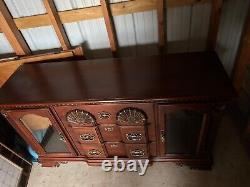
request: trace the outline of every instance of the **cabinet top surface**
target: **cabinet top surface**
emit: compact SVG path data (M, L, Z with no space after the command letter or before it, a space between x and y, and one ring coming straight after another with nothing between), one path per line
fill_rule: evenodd
M135 57L115 59L101 59L77 61L54 62L26 64L21 66L3 86L0 90L0 104L18 104L41 103L51 103L81 101L102 101L125 100L155 100L192 98L211 99L216 98L222 99L234 97L235 93L227 76L215 52L201 52L199 53L194 53L172 54L164 56L159 56Z

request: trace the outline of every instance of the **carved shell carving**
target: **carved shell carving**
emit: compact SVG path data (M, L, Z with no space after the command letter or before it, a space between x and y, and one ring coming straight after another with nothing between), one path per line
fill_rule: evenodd
M144 124L146 123L146 115L142 110L135 108L126 108L124 109L119 112L118 111L117 120L120 124L129 124L133 125Z
M87 125L91 125L95 124L95 117L90 113L86 111L78 109L74 109L76 110L72 110L67 113L66 116L67 121L73 123L82 125L87 124Z

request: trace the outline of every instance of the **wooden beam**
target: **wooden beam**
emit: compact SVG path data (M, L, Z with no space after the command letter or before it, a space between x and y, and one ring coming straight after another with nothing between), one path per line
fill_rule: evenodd
M207 45L207 49L210 50L215 50L217 40L217 36L219 28L221 14L221 10L223 5L223 0L212 0L212 6L210 20L210 25L208 34Z
M114 25L111 12L110 11L109 5L106 0L100 0L103 16L104 18L107 31L110 43L111 50L114 56L117 51L118 46L116 34Z
M166 18L165 13L165 1L163 0L158 0L157 5L158 24L158 32L159 48L163 51L165 46L166 40L165 36L166 38L165 30L166 26L165 19Z
M157 0L133 0L133 1L114 3L110 5L111 12L113 16L123 15L128 14L139 12L152 10L157 9ZM59 12L58 12L60 19L62 23L68 23L85 20L95 19L103 17L101 6L95 6L97 7L93 7L77 9ZM46 14L42 15L40 15L18 18L14 19L15 22L19 30L20 29L24 29L51 25L50 17ZM168 0L167 6L170 7L182 6L186 6L196 4L201 4L210 2L213 0Z
M17 55L26 55L31 53L31 52L25 40L16 26L8 9L3 0L0 0L0 26L2 30L9 42L12 47L15 51Z
M44 4L51 22L51 23L53 26L59 40L61 44L63 50L69 50L71 47L70 43L63 26L57 11L54 3L53 0L43 0Z
M7 61L3 62L0 63L0 87L7 81L12 74L16 71L19 66L26 63L30 63L48 60L53 60L66 58L75 57L74 50L68 50L70 51L65 51L58 53L50 53L38 55L34 55L28 56L14 60Z
M249 63L250 65L250 10L249 8L247 19L246 17L245 27L242 36L241 42L236 60L234 67L233 74L233 84L237 91L239 92L242 86L244 79L246 71L246 67Z

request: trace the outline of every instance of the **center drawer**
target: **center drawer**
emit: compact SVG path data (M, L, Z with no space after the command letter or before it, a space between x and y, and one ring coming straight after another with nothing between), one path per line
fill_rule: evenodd
M104 141L109 142L107 141L112 142L118 142L122 141L122 137L121 133L120 128L118 125L112 124L103 124L98 126L102 137Z
M98 126L102 137L105 142L118 142L122 141L125 143L147 143L146 128L145 126L121 126L112 124L108 124L106 125L100 125Z
M90 158L92 157L94 158L96 157L103 158L107 157L107 153L104 145L102 144L79 144L78 147L81 154L82 155L84 155Z
M73 133L73 139L78 142L81 143L88 143L86 144L93 143L101 143L102 141L102 139L97 127L83 127L79 128L71 128L71 130Z

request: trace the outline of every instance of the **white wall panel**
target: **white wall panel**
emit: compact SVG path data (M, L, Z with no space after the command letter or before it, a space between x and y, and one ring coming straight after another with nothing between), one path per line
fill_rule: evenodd
M22 17L27 16L35 15L39 14L43 14L46 13L46 10L43 4L43 1L41 0L4 0L9 10L14 18Z
M202 51L206 50L207 39L210 22L211 4L200 4L202 5L197 5L193 6L192 11L191 29L190 38L189 52L196 51Z
M114 17L114 22L117 34L118 42L120 47L135 45L139 45L156 43L158 39L157 17L156 11L145 11L147 12L143 12L125 15L117 16Z
M228 74L231 75L234 64L238 49L241 37L245 19L247 12L248 9L250 5L250 1L248 0L240 0L236 1L232 0L227 0L229 1L225 1L222 11L221 23L220 26L218 35L217 46L217 51L219 55Z
M121 47L125 46L129 46L136 45L136 36L134 22L133 16L132 14L128 14L128 15L115 16L114 19L114 23L116 31L118 42Z
M158 34L157 19L157 15L156 11L148 11L146 12L134 13L133 15L134 19L134 23L136 36L136 41L138 45L145 44L156 43L158 40Z
M182 6L184 7L172 8L168 8L167 11L167 40L168 52L171 53L180 52L184 52L188 51L189 41L190 32L191 14L191 6Z
M2 54L13 53L14 51L12 47L11 46L3 33L0 33L0 54Z
M87 7L96 6L100 5L100 0L54 0L56 6L59 11L69 10L74 9Z
M74 46L84 43L90 48L88 49L98 49L109 48L110 46L106 29L105 23L103 17L98 19L86 20L72 23L68 23L64 24L65 29L70 41L71 45ZM100 1L98 0L55 0L55 3L58 10L61 11L74 9L86 7L96 6L100 5Z
M84 43L86 43L90 50L91 49L98 49L109 48L110 46L106 29L103 17L99 19L82 21L75 23L70 23L64 24L65 28L66 31L71 43L73 46L78 45Z
M34 51L47 49L60 48L60 43L52 26L46 26L42 27L26 29L21 30L21 32L23 35L31 50Z

